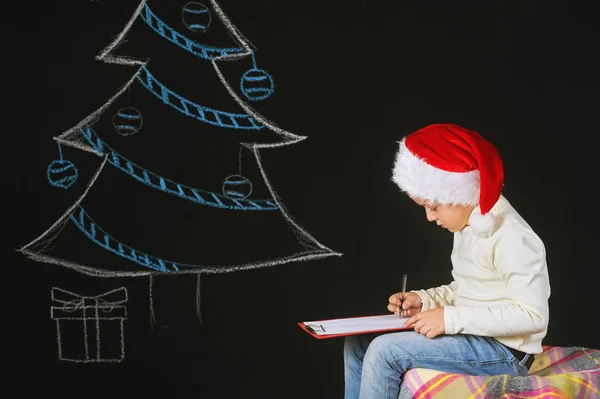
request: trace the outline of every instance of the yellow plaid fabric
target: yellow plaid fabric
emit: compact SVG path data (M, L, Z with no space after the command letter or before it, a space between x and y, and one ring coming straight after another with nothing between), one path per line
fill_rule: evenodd
M600 399L600 350L580 347L569 347L545 346L543 353L536 355L528 376L520 377L512 377L505 375L483 377L448 373L427 369L417 369L409 370L404 376L399 399L488 399L503 398L526 399Z

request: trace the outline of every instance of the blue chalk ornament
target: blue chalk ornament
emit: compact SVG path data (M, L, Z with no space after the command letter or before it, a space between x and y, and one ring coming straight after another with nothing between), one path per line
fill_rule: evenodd
M222 189L223 194L227 197L232 199L241 200L245 199L251 195L252 191L252 185L249 179L241 175L231 175L226 178L223 184Z
M244 73L241 79L240 86L241 90L245 97L252 101L260 101L269 97L274 91L274 82L272 76L262 69L256 68L252 68Z
M50 163L47 169L47 177L50 184L55 187L67 189L73 185L77 179L78 175L78 170L76 166L71 162L66 160L55 160Z
M138 132L142 128L143 120L140 111L135 108L131 107L124 107L119 110L114 114L113 119L113 125L116 131L120 134L124 136L129 136L134 134Z
M211 13L208 7L201 3L195 2L187 2L182 9L182 20L184 25L191 31L195 33L203 33L207 31L211 23Z

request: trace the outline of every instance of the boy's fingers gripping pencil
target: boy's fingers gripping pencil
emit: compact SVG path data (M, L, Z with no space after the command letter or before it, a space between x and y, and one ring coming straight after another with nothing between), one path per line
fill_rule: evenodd
M407 278L407 274L405 274L403 275L402 284L402 291L400 304L399 313L399 317L403 317L404 311L402 307L403 303L406 298L406 292Z

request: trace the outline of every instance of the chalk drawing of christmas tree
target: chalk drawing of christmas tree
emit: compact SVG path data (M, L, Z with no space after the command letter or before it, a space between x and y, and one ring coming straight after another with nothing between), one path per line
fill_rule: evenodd
M120 68L131 68L134 74L110 99L78 124L54 138L58 148L56 159L50 162L47 171L48 182L65 198L69 192L76 192L63 215L43 233L19 250L29 258L39 262L64 266L85 274L104 277L123 277L189 273L225 273L341 255L320 243L291 218L272 186L263 168L259 151L296 143L306 138L282 129L255 110L257 104L272 100L275 87L273 77L258 66L254 47L242 35L215 1L200 2L156 1L141 1L121 33L97 55L97 59ZM243 65L233 85L223 71L223 63ZM294 165L278 165L279 171Z

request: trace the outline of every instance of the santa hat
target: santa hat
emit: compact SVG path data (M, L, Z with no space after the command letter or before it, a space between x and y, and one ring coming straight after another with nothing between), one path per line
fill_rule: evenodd
M490 211L500 197L504 178L503 162L496 148L478 133L453 124L432 124L412 133L400 141L394 167L392 180L409 196L432 202L443 204L480 206L479 212L474 211L469 220L469 224L478 235L487 235L493 231L496 219Z

